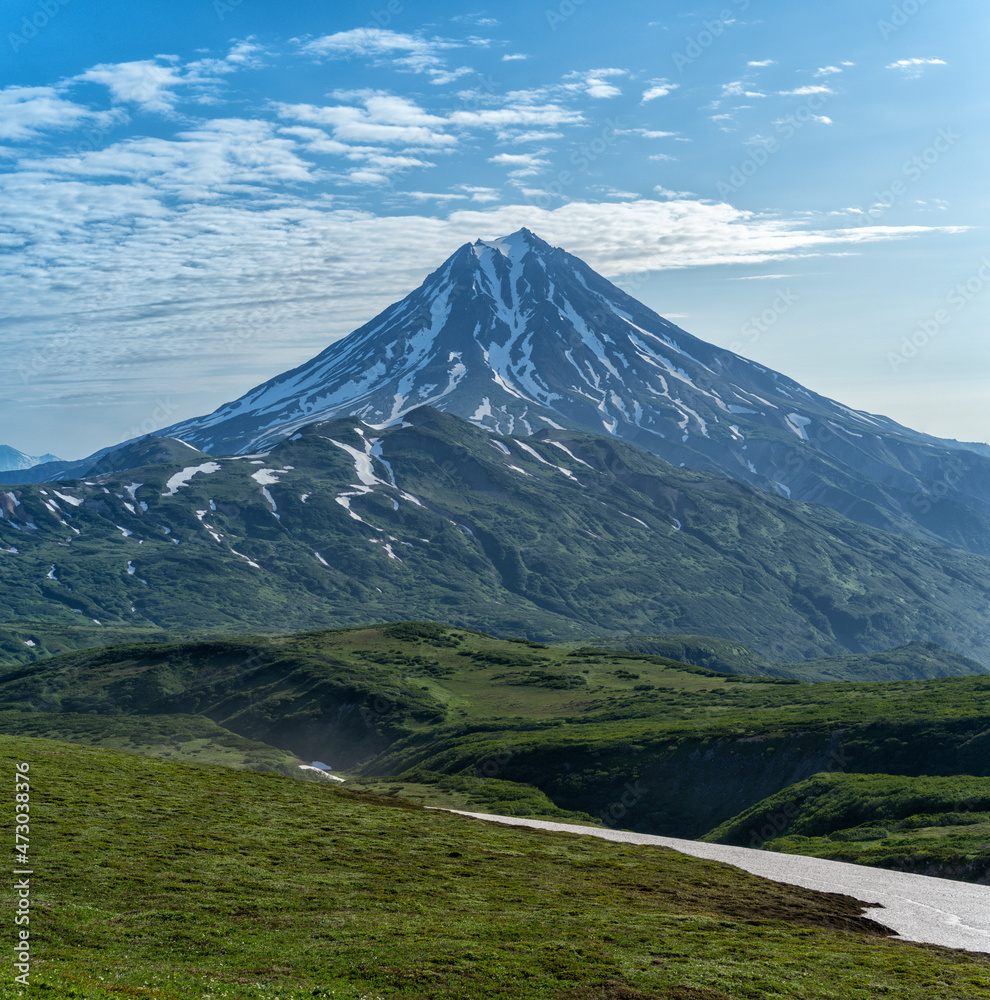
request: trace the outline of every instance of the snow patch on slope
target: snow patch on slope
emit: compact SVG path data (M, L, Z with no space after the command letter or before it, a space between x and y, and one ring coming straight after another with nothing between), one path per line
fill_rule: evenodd
M174 496L180 488L188 485L189 481L197 474L213 474L222 468L218 462L208 462L195 467L188 467L170 477L165 486L166 491L161 496Z

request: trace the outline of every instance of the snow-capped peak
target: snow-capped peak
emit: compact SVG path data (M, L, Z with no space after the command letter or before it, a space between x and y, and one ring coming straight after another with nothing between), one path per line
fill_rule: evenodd
M811 392L784 376L689 335L560 248L552 247L525 228L512 234L463 245L415 290L305 364L268 381L211 414L160 431L215 454L264 450L310 423L352 415L377 428L400 422L411 412L426 405L457 415L493 432L516 435L566 428L627 439L677 465L712 470L797 499L833 497L839 510L855 508L862 496L833 485L862 479L860 452L889 470L890 482L904 482L905 496L926 496L924 483L912 479L904 469L928 467L918 456L890 459L900 446L932 448L940 443L881 418L858 413ZM905 515L892 509L875 515L882 527ZM936 465L945 460L947 443L942 443Z
M540 248L552 249L525 227L509 235L491 240L476 240L474 247L487 247L498 252L514 263L519 262L533 249Z

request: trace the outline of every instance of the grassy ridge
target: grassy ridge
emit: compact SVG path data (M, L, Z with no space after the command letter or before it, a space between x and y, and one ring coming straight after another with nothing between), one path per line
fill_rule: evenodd
M806 681L887 681L959 676L986 672L976 661L945 649L934 643L915 641L892 649L870 654L810 658L802 660L773 661L736 642L704 636L668 635L612 637L594 641L603 647L663 656L720 672L752 676L790 677Z
M457 786L438 790L441 799L517 813L526 799L539 816L549 806L641 831L696 837L795 783L825 770L906 775L990 774L990 678L972 677L877 684L806 684L781 679L727 676L654 656L511 641L430 623L405 624L288 636L159 645L141 644L67 654L0 674L0 709L28 712L114 715L198 713L230 732L304 758L324 760L351 778L402 778L419 797L441 780L456 779Z
M32 861L39 874L32 899L32 927L36 932L29 997L78 998L142 997L151 1000L291 1000L357 997L561 1000L702 1000L873 1000L884 995L904 1000L967 1000L990 991L990 962L986 957L888 941L849 899L766 882L735 869L665 851L484 824L379 798L257 773L175 764L41 739L0 737L8 773L16 760L30 762L32 785ZM20 996L5 979L0 996Z
M924 874L948 876L990 884L990 779L967 776L906 778L888 775L822 774L796 784L759 803L711 831L703 840L841 860Z
M116 749L179 761L207 763L298 776L300 760L295 755L258 741L247 739L221 727L202 716L184 715L112 715L0 711L0 732L8 735L43 737Z

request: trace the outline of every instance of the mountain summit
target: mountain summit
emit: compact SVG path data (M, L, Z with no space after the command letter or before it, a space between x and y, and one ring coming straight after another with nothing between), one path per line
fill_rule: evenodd
M779 430L806 440L809 418L797 408L811 401L830 405L830 416L853 422L856 430L901 429L891 422L830 404L792 381L691 336L613 285L577 258L522 229L512 235L462 246L412 293L310 361L263 384L208 416L176 425L169 432L212 452L255 450L270 445L316 419L355 414L370 424L389 424L420 405L432 405L500 433L528 433L563 425L625 437L674 462L708 465L699 455L720 455L725 445L743 451L745 417L756 415ZM740 453L734 471L744 478L760 475ZM765 485L780 477L768 469Z
M378 427L394 423L424 404L455 414L493 432L530 435L552 427L619 436L677 465L713 471L781 495L823 503L863 523L990 554L990 458L978 449L915 432L881 416L857 411L815 393L787 377L690 335L617 287L574 256L523 229L508 236L463 245L411 293L303 365L271 379L209 415L180 423L161 431L215 455L264 450L314 421L352 415Z

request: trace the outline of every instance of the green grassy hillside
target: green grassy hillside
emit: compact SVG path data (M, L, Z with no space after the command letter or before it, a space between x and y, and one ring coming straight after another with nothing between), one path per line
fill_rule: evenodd
M990 779L967 776L907 778L889 775L822 774L790 786L720 825L701 839L845 861L990 884Z
M46 622L18 619L0 625L0 668L22 663L31 663L49 656L81 649L93 649L127 642L162 642L210 638L218 635L217 630L197 629L167 630L151 626L97 625L92 622Z
M298 777L300 773L298 765L304 762L295 755L264 743L244 738L212 722L202 715L120 715L0 711L0 733L15 736L47 737L70 742L116 749L178 761L208 763L229 767L273 772Z
M661 657L506 640L428 622L277 637L166 644L136 644L71 653L0 672L0 710L28 713L92 713L98 716L197 714L243 738L270 745L303 759L323 759L351 779L389 778L392 784L435 785L441 776L458 778L457 794L474 803L511 802L514 796L490 781L518 783L525 798L537 790L562 811L589 814L604 823L673 836L698 836L763 800L818 772L990 775L990 679L982 676L921 681L807 684L793 680L723 675Z
M681 635L609 637L593 640L594 644L607 648L662 656L719 672L752 676L791 677L806 681L882 681L961 676L985 672L978 662L929 642L916 641L891 649L869 654L811 658L795 661L773 661L736 642L704 636Z
M265 774L177 764L42 739L0 737L7 772L26 761L32 785L32 965L29 990L21 991L5 976L0 996L87 1000L130 997L152 1000L265 1000L434 998L528 1000L875 1000L968 1000L990 992L990 960L985 956L889 941L850 899L768 882L735 869L666 851L487 824L398 802Z
M427 617L498 634L581 641L591 634L670 633L708 635L745 645L774 661L875 652L914 641L937 643L990 666L990 628L985 615L990 559L870 529L821 506L787 501L712 475L677 468L615 440L556 430L521 439L493 436L455 417L424 408L408 415L404 426L375 431L352 418L308 426L264 456L240 456L182 463L152 465L77 482L11 487L0 492L0 621L238 632L285 631Z

